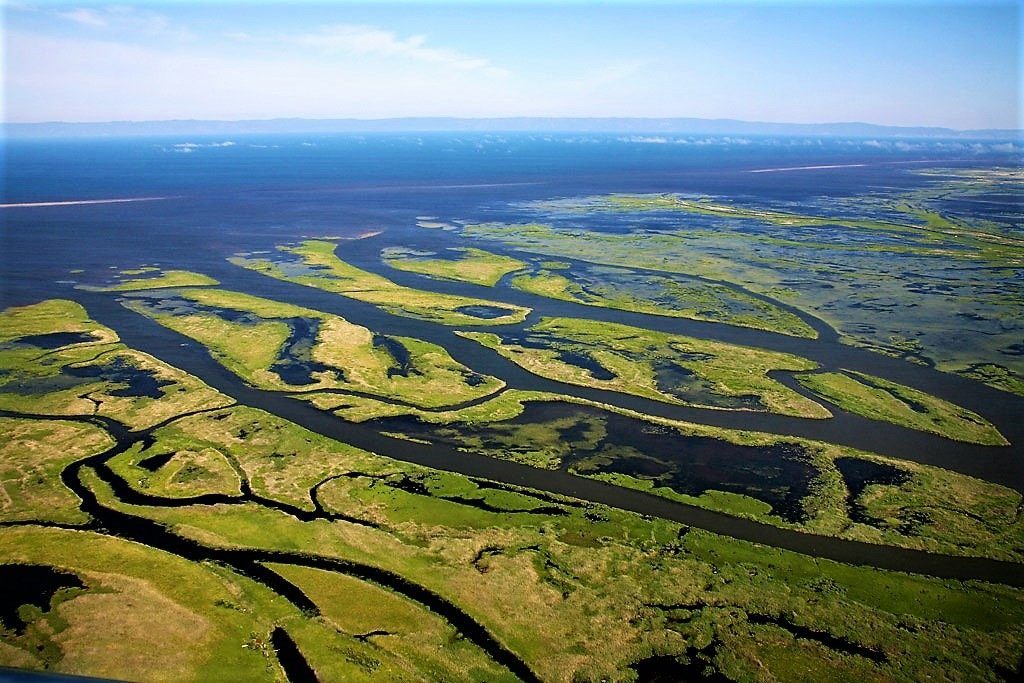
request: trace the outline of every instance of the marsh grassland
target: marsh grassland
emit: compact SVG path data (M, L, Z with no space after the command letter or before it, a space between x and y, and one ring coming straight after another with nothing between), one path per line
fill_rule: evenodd
M918 191L876 191L824 206L678 194L612 194L504 204L493 217L419 216L405 233L304 241L230 259L294 296L240 292L229 274L130 264L81 277L80 300L50 299L0 312L0 584L0 665L128 680L367 681L1006 681L1019 679L1024 645L1024 529L1018 426L999 407L1020 405L1020 232L996 219L974 220L955 201L1018 188L1016 173L933 171ZM297 284L316 291L315 305L304 304ZM877 448L876 430L894 440ZM949 320L969 321L955 335Z

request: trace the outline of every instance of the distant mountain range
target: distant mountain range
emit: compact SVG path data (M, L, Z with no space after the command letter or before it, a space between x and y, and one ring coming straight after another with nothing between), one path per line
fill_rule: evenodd
M3 125L4 137L15 138L101 137L183 135L224 135L310 133L367 133L488 132L654 134L813 136L834 137L918 137L986 139L1021 139L1024 131L1016 129L957 130L948 128L888 126L854 122L810 124L754 122L726 119L670 118L437 118L344 119L303 119L299 118L231 121L207 120L128 121L86 123L56 122L34 123L8 123Z

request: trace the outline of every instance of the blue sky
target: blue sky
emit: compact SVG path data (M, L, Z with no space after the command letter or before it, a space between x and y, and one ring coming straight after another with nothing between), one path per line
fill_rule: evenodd
M411 2L396 4L155 3L75 4L7 2L4 12L4 119L8 121L73 121L277 118L373 118L411 116L591 116L694 117L796 122L860 121L898 125L935 125L963 128L1019 128L1021 39L1018 4L903 2L650 3L616 2L590 3L580 1L563 3Z

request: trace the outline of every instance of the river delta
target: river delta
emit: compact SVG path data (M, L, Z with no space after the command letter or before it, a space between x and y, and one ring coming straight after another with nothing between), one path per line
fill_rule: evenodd
M815 171L837 185L816 190L815 178L771 192L771 176L712 177L616 188L614 173L583 186L508 181L514 189L458 188L444 202L412 189L361 200L322 186L304 206L301 189L243 189L214 244L205 250L110 245L8 289L0 331L0 579L9 587L0 601L0 665L122 679L253 680L833 681L1016 680L1024 660L1024 423L1024 344L1019 169L994 163L950 167L937 162L921 167ZM89 210L78 220L154 227L160 220L205 221L215 198ZM74 210L63 206L4 215L52 235ZM273 224L242 231L274 192Z

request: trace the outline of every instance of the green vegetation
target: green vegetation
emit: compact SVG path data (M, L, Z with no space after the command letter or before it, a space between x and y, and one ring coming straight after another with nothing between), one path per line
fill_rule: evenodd
M138 278L123 279L125 275L134 275L149 274L150 269L121 270L121 280L113 284L101 286L80 286L80 288L93 291L118 292L198 286L214 286L220 283L216 280L202 274L189 271L177 270L162 271L157 275Z
M513 419L522 413L525 403L532 401L559 400L576 400L571 397L542 392L508 389L485 401L470 406L447 410L424 410L409 406L397 405L369 397L353 396L328 393L311 393L297 396L308 400L321 410L328 410L348 421L357 423L379 418L399 416L413 416L424 422L434 424L446 424L456 422L468 424L485 424L498 421Z
M839 216L813 216L760 208L751 208L719 202L707 197L693 200L672 194L638 195L615 194L595 199L597 205L620 211L667 211L733 219L748 219L785 227L813 227L836 225L853 228L866 228L896 232L902 234L915 226L887 221L864 219L851 219Z
M614 210L629 211L669 211L731 219L751 220L787 228L812 228L830 226L881 231L903 236L910 236L939 245L950 239L957 243L965 243L979 248L986 253L998 253L998 249L992 249L989 245L1024 247L1024 239L972 228L959 221L927 208L922 200L927 201L930 194L926 191L915 196L905 197L889 202L888 207L909 218L904 221L841 216L816 216L759 208L751 208L714 201L710 198L690 200L677 195L611 195L597 200L598 205L602 204Z
M577 474L652 493L670 499L775 525L825 535L953 554L980 555L1023 560L1024 521L1015 513L1023 498L1011 489L945 470L887 458L849 448L808 439L729 429L657 417L572 396L508 389L489 401L458 410L427 411L393 405L367 398L322 394L304 396L317 406L353 423L381 419L380 428L390 435L422 443L443 442L462 450L548 469L568 467ZM799 503L807 518L798 522L782 518L761 500L745 495L712 488L698 495L679 493L669 482L678 474L685 476L686 459L677 455L666 461L643 451L643 446L626 446L608 441L604 417L581 413L535 421L523 421L521 417L530 403L570 403L637 420L636 428L645 434L669 434L677 438L700 437L721 441L724 447L731 445L767 448L801 449L800 461L813 473L807 495ZM869 485L857 501L850 501L847 486L834 463L839 458L856 458L896 468L901 475L899 482ZM620 458L640 458L655 465L654 474L606 473L595 465L606 465ZM851 519L850 504L863 505L872 521L856 522ZM414 418L414 422L389 423L388 417Z
M523 252L554 258L567 257L599 266L657 271L740 288L787 303L822 319L842 333L844 341L981 380L997 388L1024 395L1024 363L1016 350L1024 324L1024 299L1020 286L1022 239L1009 218L985 220L958 214L966 200L1010 196L1021 191L1021 178L1010 170L972 171L929 168L930 182L914 190L881 190L852 197L797 204L745 205L718 198L671 195L616 195L552 200L521 205L524 220L513 223L464 223L460 234L483 245L496 242ZM737 313L733 306L706 305L703 290L684 283L690 294L637 295L635 285L617 286L604 283L617 306L636 311L634 299L669 302L664 308L693 309L713 320L786 332L786 321L767 322L772 312L745 310L751 321L728 320L722 313ZM580 280L578 275L535 271L516 280L516 285L559 298L601 299L600 278ZM629 231L607 232L586 227L588 215L621 222ZM958 321L957 335L949 335L950 320ZM898 255L899 268L893 268L893 255Z
M192 440L171 438L160 439L161 451L157 453L140 443L109 461L111 470L143 492L171 499L211 494L236 495L240 494L240 481L232 463L218 450ZM159 461L151 465L143 466L152 459ZM160 430L161 435L172 428L166 427Z
M29 624L23 633L0 628L0 663L118 679L146 679L158 674L161 680L178 681L242 679L256 681L281 680L269 640L275 624L293 630L310 656L325 661L340 649L372 657L374 648L304 615L264 587L238 574L212 565L199 563L99 533L28 527L0 529L0 556L6 562L53 566L78 575L87 587L63 598L48 611L28 610ZM352 659L333 656L332 680L365 680L370 677Z
M762 410L810 418L826 418L831 416L827 410L768 377L767 373L776 370L796 371L814 369L816 364L808 360L787 354L652 331L627 325L568 318L542 318L523 339L487 333L460 332L462 336L473 339L535 374L567 383L622 392L670 403L717 408Z
M116 333L89 319L85 309L79 304L73 301L52 299L28 306L9 308L0 313L0 344L5 358L20 358L27 362L40 359L44 354L39 347L27 347L20 352L11 346L10 342L26 337L59 333L82 333L92 337L70 346L89 344L95 346L117 342L118 338Z
M353 516L369 510L384 526L376 529L347 524L302 523L288 516L251 507L173 509L117 506L123 510L157 519L198 542L287 550L310 547L320 555L376 564L457 601L527 661L544 681L626 677L629 664L656 654L687 656L710 643L709 667L735 679L766 670L782 677L794 667L813 672L817 681L848 677L914 680L948 671L984 673L989 667L1013 665L1024 640L1016 626L1024 615L1024 603L1018 591L851 567L690 530L682 537L678 525L595 507L562 506L563 514L493 513L470 508L457 493L472 493L473 486L457 475L442 475L446 481L430 481L427 493L407 493L403 475L334 478L324 498ZM287 575L317 596L327 619L340 619L328 587L329 577L295 569ZM399 619L396 613L413 608L396 601L373 610L345 611L349 625L369 611L374 620ZM419 665L429 667L449 654L442 651ZM817 641L796 634L801 627L821 635ZM405 643L404 652L417 651L417 643ZM858 656L842 648L858 648Z
M1024 377L999 364L985 363L980 363L952 370L958 374L977 380L1006 392L1024 396Z
M459 248L447 250L459 255L454 258L429 258L433 253L422 254L411 250L391 247L384 250L383 259L386 264L399 270L427 275L435 278L466 282L487 286L494 286L504 275L524 268L526 264L518 259L475 248Z
M315 509L309 491L318 483L354 468L363 467L372 470L372 460L366 453L347 445L295 427L286 421L258 410L246 407L236 407L222 411L191 416L176 421L160 429L156 434L160 443L171 449L205 450L214 452L231 464L238 477L248 483L255 494L307 510Z
M543 269L514 277L510 283L512 287L535 295L587 305L654 315L712 321L815 339L817 333L808 324L792 313L732 287L695 278L667 277L621 269L591 267L586 271L585 286L581 282L581 273L571 273L575 279Z
M282 675L269 638L275 628L284 628L322 681L383 679L510 680L510 674L435 611L410 596L409 586L425 589L476 622L545 681L632 680L636 663L659 655L661 665L697 665L731 679L891 680L994 679L1017 666L1024 643L1024 590L855 567L760 546L601 506L407 464L327 439L265 412L241 406L216 408L224 398L182 372L185 397L165 383L160 396L113 397L160 405L167 422L104 463L93 461L79 477L99 506L160 523L201 550L273 551L261 564L300 589L317 608L305 611L223 561L194 561L116 536L116 524L85 531L25 526L0 528L0 563L51 567L74 574L84 587L61 589L41 605L24 604L16 611L26 628L0 623L0 664L127 679L204 680L280 680ZM1014 557L1020 548L1019 495L958 475L806 441L646 418L648 426L751 444L792 443L814 448L810 457L822 473L808 509L810 531L847 526L836 533L913 547ZM95 426L66 420L0 419L0 481L16 505L3 508L4 521L85 521L59 479L59 467L105 449L110 440ZM478 405L443 412L398 406L442 426L476 428L507 425L506 443L517 446L578 444L598 446L603 438L599 419L581 427L564 418L517 425L510 421L529 403L558 397L508 390ZM848 493L830 463L836 458L869 458L907 471L900 484L869 484L857 500L875 522L853 524L839 512ZM112 336L73 307L51 303L4 314L19 339L69 326ZM25 343L4 343L5 387L36 388L41 405L61 405L39 360L24 361ZM131 488L169 499L211 491L238 496L246 482L254 495L221 504L130 505L100 478L119 474ZM95 356L149 357L110 341L30 349L60 368L87 348ZM764 518L764 510L751 498L711 491L702 503ZM352 397L322 392L304 395L312 401L351 401ZM313 561L344 561L333 570L301 566ZM144 367L178 378L153 360ZM185 416L186 406L205 404L204 412ZM377 580L362 580L357 571L380 572ZM910 515L917 525L910 536L902 523ZM169 455L151 471L142 462ZM193 464L206 472L180 477ZM129 386L106 378L107 389ZM207 302L231 300L213 292Z
M464 402L492 394L504 385L499 379L480 375L454 360L442 347L417 339L379 335L334 315L237 292L214 289L177 289L174 295L186 303L168 314L156 302L143 298L128 298L126 306L206 345L219 362L253 386L273 390L338 390L363 392L424 407L438 407ZM220 313L224 310L249 314L246 319L229 320Z
M289 565L269 564L272 569L296 585L318 605L327 624L347 635L372 644L374 649L395 660L396 673L403 678L412 679L477 681L484 680L516 680L465 639L448 623L422 606L374 584L331 572Z
M0 523L31 520L70 523L86 522L85 515L78 509L79 501L60 481L60 472L73 462L101 452L113 445L113 440L102 430L91 425L62 421L0 418L0 487Z
M134 429L143 429L181 413L227 405L230 401L195 378L148 355L125 347L114 332L90 320L82 307L72 302L52 300L26 307L8 309L0 314L0 332L7 341L59 334L88 334L87 340L48 350L29 343L0 343L0 410L56 416L97 415L114 418Z
M279 263L272 260L238 256L231 259L232 263L278 279L294 282L336 293L375 305L392 314L417 318L448 325L496 325L522 322L529 312L528 308L481 299L444 294L401 286L383 277L355 267L339 259L335 253L336 243L319 240L309 240L296 247L278 247L281 251L298 259L302 267L296 270L291 263Z
M1008 445L1006 439L986 420L975 413L921 391L877 377L858 373L827 372L796 375L799 382L816 394L834 403L843 409L867 417L941 435L955 440L986 445Z

